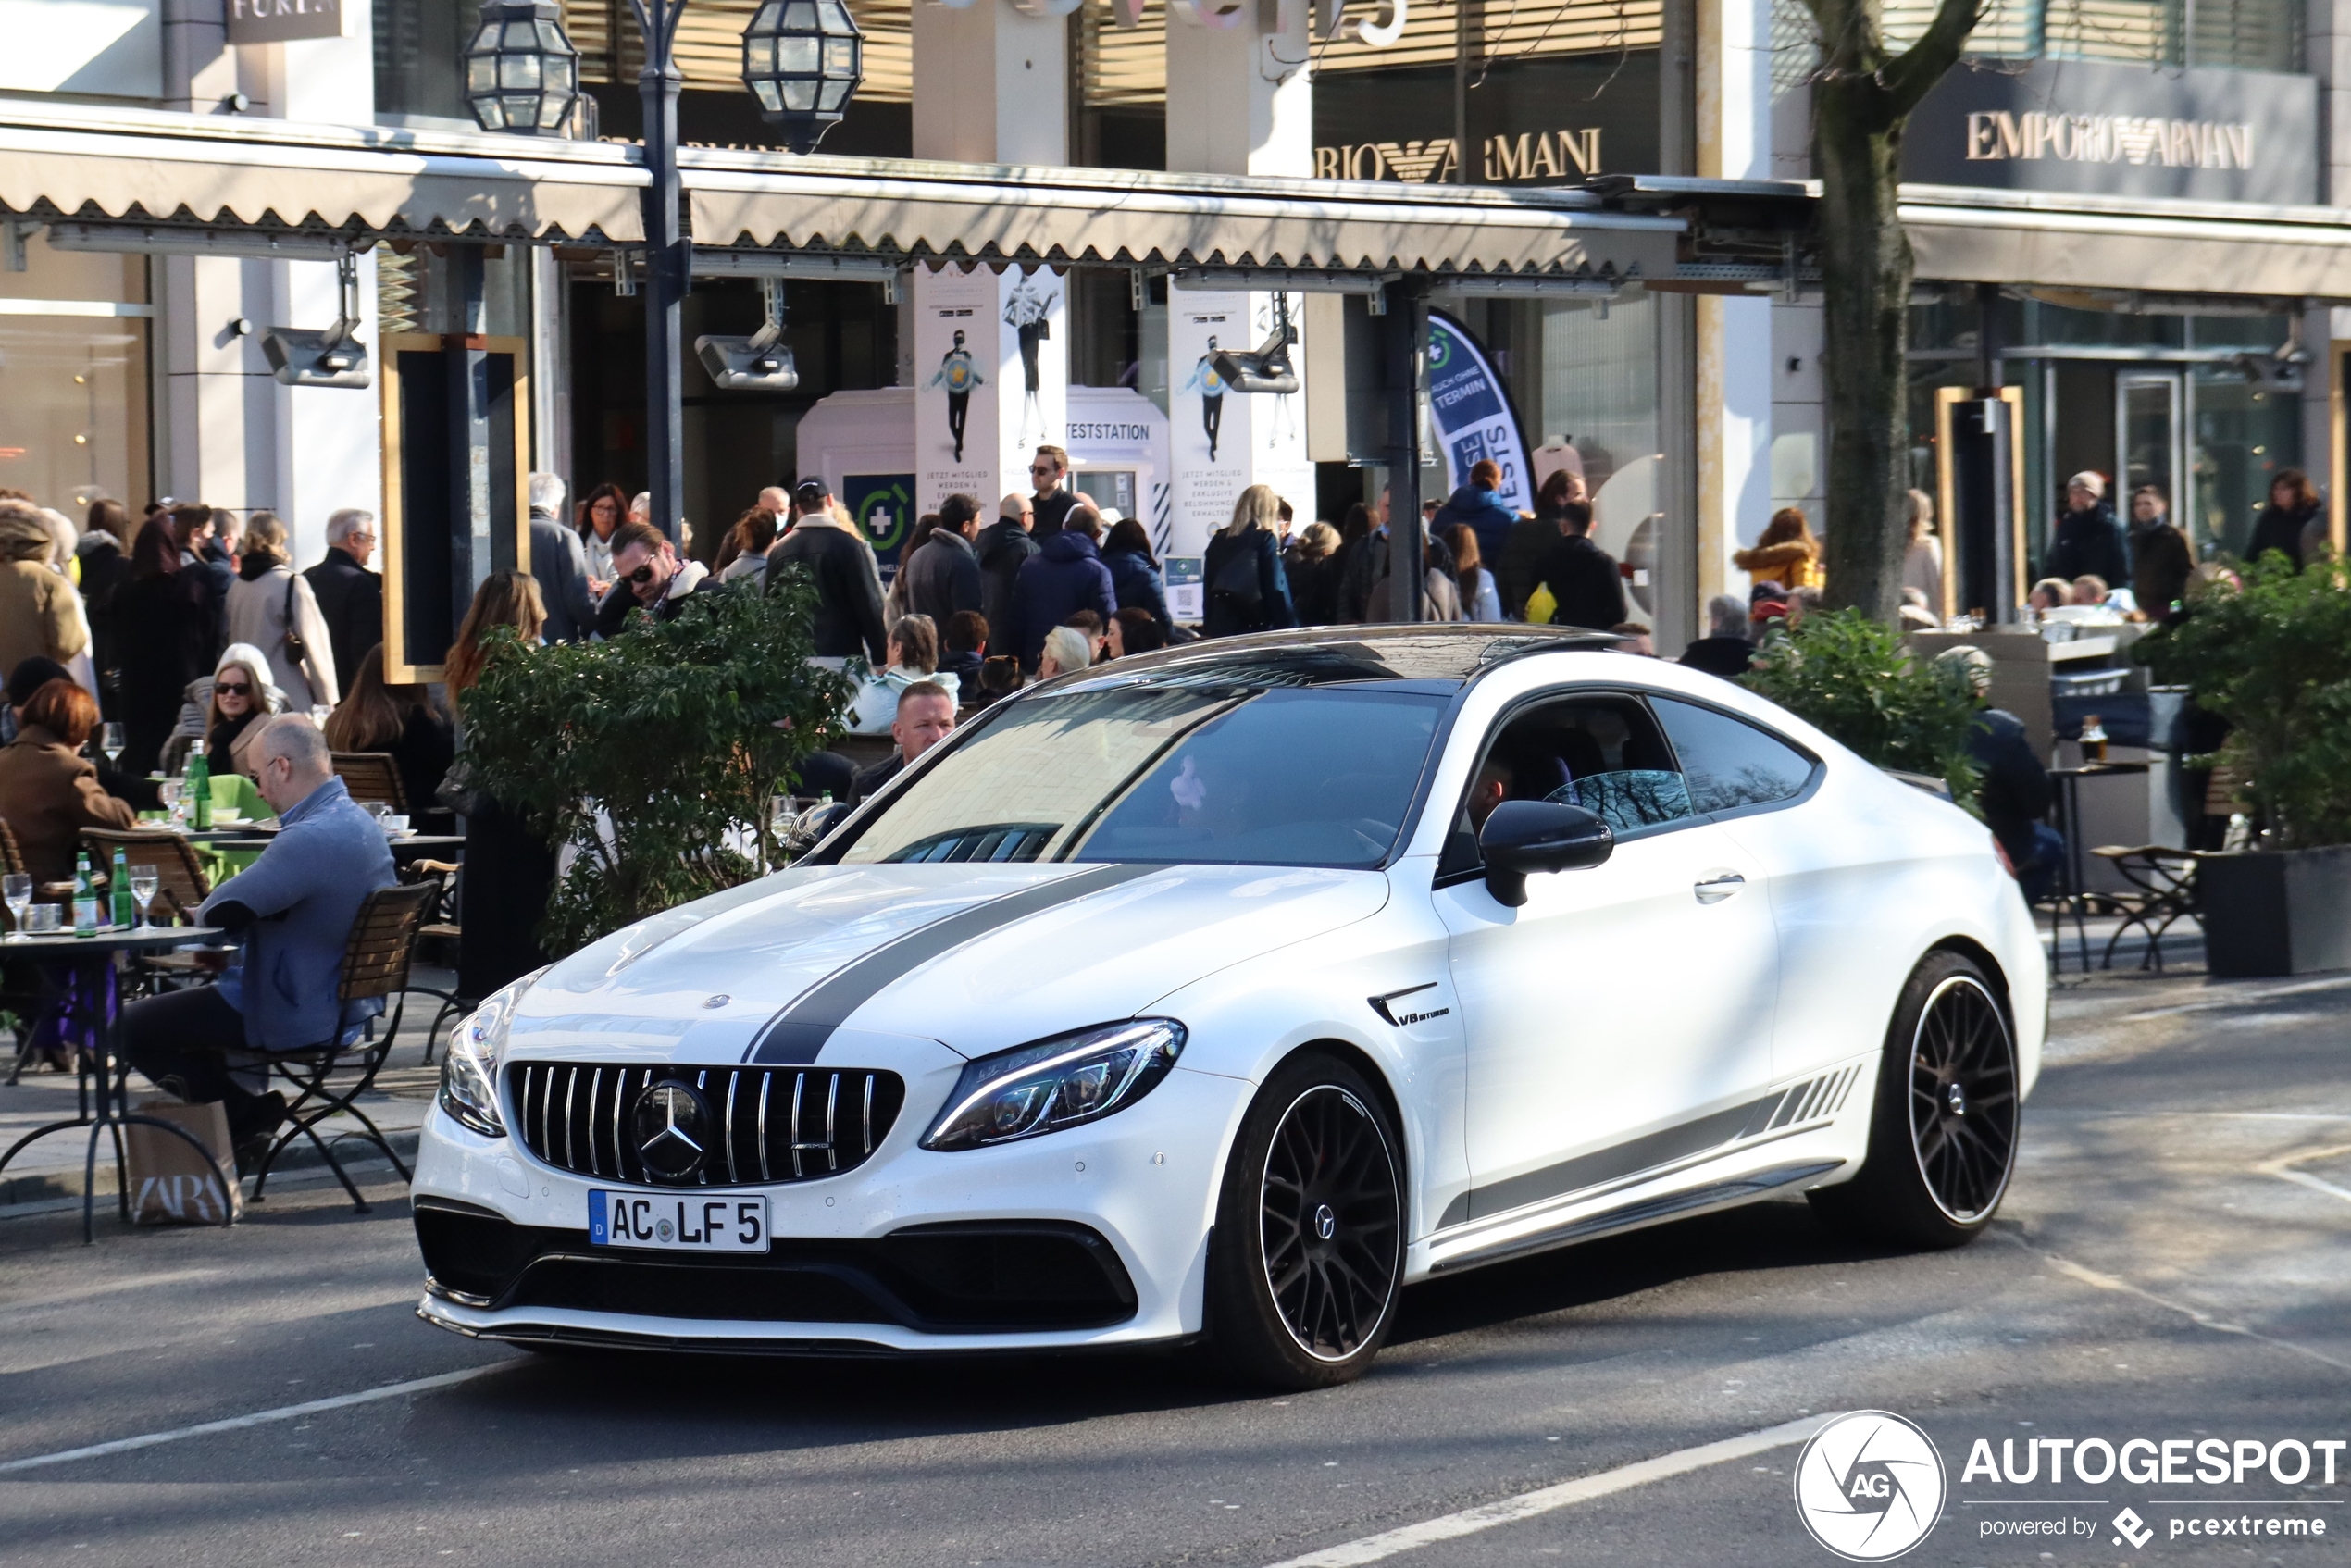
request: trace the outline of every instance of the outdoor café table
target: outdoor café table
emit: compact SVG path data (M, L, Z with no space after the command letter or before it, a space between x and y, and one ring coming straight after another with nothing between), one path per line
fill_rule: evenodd
M86 1126L90 1129L85 1168L85 1244L94 1244L94 1176L100 1138L112 1135L118 1170L118 1203L125 1221L130 1217L130 1195L120 1127L133 1124L160 1128L194 1147L218 1181L224 1201L223 1225L232 1223L229 1203L232 1185L200 1140L176 1124L127 1108L129 1064L121 1059L119 1002L115 961L118 954L165 952L209 941L224 934L219 928L205 927L145 927L80 937L69 932L12 939L0 951L52 964L65 971L74 1044L85 1075L94 1070L96 1080L95 1110L84 1087L77 1117L50 1123L26 1135L0 1157L1 1170L23 1149L52 1133Z
M2108 761L2047 770L2055 789L2058 826L2066 840L2067 873L2065 904L2073 913L2083 969L2085 975L2090 968L2084 916L2086 896L2079 788L2083 778L2127 775L2144 775L2151 771L2149 763L2133 761ZM2060 967L2061 940L2053 930L2052 968Z

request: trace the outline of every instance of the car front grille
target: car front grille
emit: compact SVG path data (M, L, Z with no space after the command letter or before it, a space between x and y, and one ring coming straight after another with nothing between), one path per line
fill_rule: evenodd
M639 1186L709 1188L813 1180L850 1171L863 1164L886 1138L904 1102L904 1084L897 1074L879 1070L744 1066L625 1066L525 1061L508 1066L509 1123L532 1156L572 1174ZM632 1125L638 1101L648 1090L665 1083L690 1087L703 1110L697 1142L703 1151L694 1169L670 1174L649 1167Z

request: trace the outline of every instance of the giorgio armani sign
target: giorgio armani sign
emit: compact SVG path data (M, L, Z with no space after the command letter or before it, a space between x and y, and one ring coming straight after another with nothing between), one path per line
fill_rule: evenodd
M2155 68L2094 62L1977 60L1957 67L1932 91L1910 118L1904 142L1903 178L1913 182L2289 205L2318 200L2318 93L2313 78L2240 70Z

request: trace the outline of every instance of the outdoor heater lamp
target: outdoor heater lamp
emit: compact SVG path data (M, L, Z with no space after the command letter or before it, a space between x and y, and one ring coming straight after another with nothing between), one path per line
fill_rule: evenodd
M743 81L759 103L764 118L779 129L788 146L797 154L812 153L827 131L840 120L862 79L862 34L842 0L765 0L742 35Z
M578 94L578 53L563 27L557 0L490 0L481 6L480 21L464 54L466 93L473 115L485 131L561 135Z

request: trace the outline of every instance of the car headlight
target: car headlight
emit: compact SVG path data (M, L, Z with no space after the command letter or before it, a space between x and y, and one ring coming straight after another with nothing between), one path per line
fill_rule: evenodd
M496 1089L497 1057L504 1045L516 1003L538 974L533 973L495 992L454 1029L444 1056L438 1099L442 1108L461 1124L490 1138L506 1137Z
M922 1140L923 1148L943 1151L967 1150L1040 1135L1101 1118L1138 1101L1163 1079L1181 1052L1187 1037L1184 1026L1171 1019L1146 1019L1102 1026L971 1062L964 1068L946 1108Z

